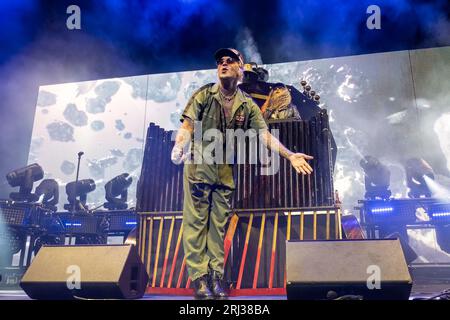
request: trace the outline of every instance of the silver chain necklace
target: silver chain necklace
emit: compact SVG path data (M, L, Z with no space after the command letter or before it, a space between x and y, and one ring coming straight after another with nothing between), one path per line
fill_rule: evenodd
M228 96L227 96L222 92L223 91L219 89L219 93L223 101L224 100L226 102L231 102L234 98L237 92L237 88L235 91L232 95Z

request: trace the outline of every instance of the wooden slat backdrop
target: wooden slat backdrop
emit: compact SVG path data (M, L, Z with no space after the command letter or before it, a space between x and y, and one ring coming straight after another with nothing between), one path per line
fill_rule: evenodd
M264 176L260 174L261 164L237 164L234 171L236 186L232 202L234 214L230 220L225 242L226 278L236 294L283 294L285 290L285 240L308 240L341 239L339 208L334 206L333 175L328 117L324 109L309 121L278 121L269 123L269 128L278 130L280 140L286 147L295 152L302 152L313 156L314 160L310 162L314 172L309 176L298 175L286 159L281 157L279 171L275 174ZM192 294L191 284L188 278L182 244L183 166L173 164L170 159L170 154L173 144L172 137L173 133L151 123L148 129L143 164L137 190L137 210L139 217L139 251L150 277L149 292L168 294ZM246 155L248 160L249 146L247 145Z
M278 173L269 175L261 175L261 164L236 164L234 172L236 185L232 203L234 209L289 208L320 206L332 206L334 202L334 195L332 178L333 174L328 119L326 112L321 112L310 121L286 121L270 122L268 127L272 130L278 130L280 141L288 148L294 152L302 152L313 156L315 160L309 161L314 170L311 175L305 176L297 174L288 160L280 157ZM171 162L170 155L174 143L171 138L173 133L151 123L148 129L142 169L137 192L137 212L162 212L181 211L183 202L183 165L176 165ZM247 160L249 155L247 149L246 154Z
M232 289L233 294L237 295L248 294L284 294L286 277L285 270L285 241L290 240L311 240L341 239L342 235L340 231L340 209L336 207L317 207L291 211L285 208L274 210L256 209L251 211L237 210L229 220L224 246L226 259L225 270L225 277ZM140 227L138 244L142 259L150 276L148 293L181 294L191 294L191 285L187 272L181 239L182 235L182 216L180 211L169 213L139 213ZM301 222L303 216L303 225Z

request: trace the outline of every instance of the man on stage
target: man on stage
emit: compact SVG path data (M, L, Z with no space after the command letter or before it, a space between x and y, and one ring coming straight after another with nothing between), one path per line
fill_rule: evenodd
M232 193L235 187L233 179L232 164L227 162L215 163L208 161L193 161L185 161L183 181L184 195L183 218L183 245L189 275L194 285L196 298L225 298L227 294L222 286L222 282L224 271L224 243L225 227L231 211L230 201ZM190 99L182 115L182 125L176 136L175 145L172 151L172 162L179 163L186 160L188 153L185 148L192 140L191 149L193 154L198 153L197 147L194 141L194 126L200 125L203 133L213 128L225 136L226 129L254 129L261 133L260 137L265 145L290 161L292 165L299 174L311 174L312 168L306 161L313 157L300 153L294 153L285 148L269 131L259 108L249 95L240 90L237 86L242 79L244 62L241 53L235 49L225 48L217 51L214 56L217 63L218 83L205 85L194 93ZM212 141L201 141L200 147L208 146ZM225 150L226 143L222 146Z

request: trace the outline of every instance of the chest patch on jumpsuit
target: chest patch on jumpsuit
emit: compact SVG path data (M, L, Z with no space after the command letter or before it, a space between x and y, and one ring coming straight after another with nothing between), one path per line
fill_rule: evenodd
M239 111L235 117L235 121L237 126L243 126L243 125L245 121L245 115L241 110L240 113Z

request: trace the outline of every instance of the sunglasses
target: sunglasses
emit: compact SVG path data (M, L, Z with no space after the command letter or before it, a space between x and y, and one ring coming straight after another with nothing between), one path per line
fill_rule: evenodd
M221 65L225 62L227 64L231 64L237 62L237 60L233 58L229 57L230 58L225 58L219 59L217 62L216 60L217 66Z

